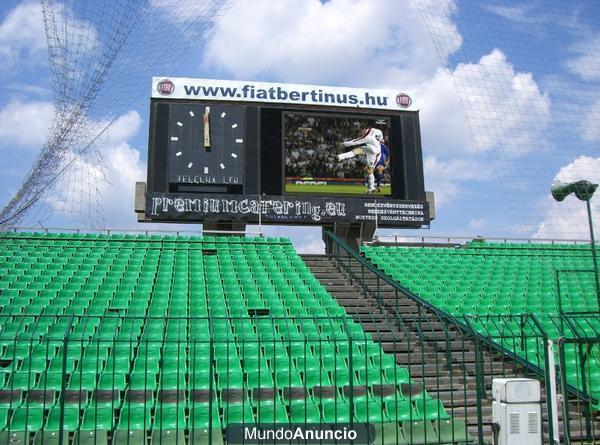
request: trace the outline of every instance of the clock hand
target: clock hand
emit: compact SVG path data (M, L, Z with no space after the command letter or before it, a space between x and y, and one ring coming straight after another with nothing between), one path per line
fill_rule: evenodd
M206 151L209 151L211 145L210 134L210 108L208 105L205 109L205 112L203 116L204 130L204 146Z

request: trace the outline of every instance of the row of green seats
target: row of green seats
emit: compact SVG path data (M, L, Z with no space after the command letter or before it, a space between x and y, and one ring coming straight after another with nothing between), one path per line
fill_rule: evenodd
M590 245L515 243L484 243L476 241L460 248L428 248L364 246L362 250L364 255L383 271L424 299L455 316L463 316L480 332L537 365L544 363L544 351L540 344L540 334L520 333L518 327L511 329L509 321L497 321L498 326L490 327L490 320L482 317L478 322L476 317L505 316L533 313L546 333L553 338L560 336L559 326L551 319L559 313L559 300L563 311L574 311L597 312L598 304L595 288L591 250ZM567 352L565 356L569 383L582 388L581 370L576 367L575 352ZM600 364L590 360L590 369L587 373L588 388L596 388L600 380ZM578 335L588 335L595 338L600 329L589 325ZM559 273L560 269L571 271Z
M0 291L11 290L5 301L23 311L29 296L29 306L44 315L11 315L11 322L17 322L19 318L35 320L22 330L15 325L0 335L8 341L2 345L2 357L17 357L4 371L3 388L9 392L19 385L27 401L29 392L46 389L86 392L97 405L99 390L111 393L111 408L128 405L127 395L133 391L144 391L144 402L164 404L163 391L174 391L178 401L180 390L186 404L193 402L198 389L216 389L216 405L222 409L227 391L238 389L250 392L250 404L254 409L252 391L276 388L331 385L334 389L336 402L348 402L344 387L354 387L365 396L353 395L360 406L379 408L379 421L391 420L393 411L390 399L407 401L399 387L411 383L407 370L397 366L393 356L386 354L350 319L338 323L315 319L293 323L288 319L310 314L325 318L345 316L345 312L315 278L287 240L252 240L221 237L198 239L187 237L128 238L117 236L94 239L34 235L18 237L20 244L0 242L3 263L15 267L17 279L0 283ZM209 313L213 320L198 321L127 319L124 314L164 317L170 314L188 315L194 313ZM281 322L254 320L249 323L217 319L237 314L244 316L256 309L267 310L270 318L279 315L285 320ZM85 321L88 314L123 317L123 321ZM317 407L319 420L324 418L324 404L316 399L311 388L308 400ZM79 314L70 328L64 324L63 311ZM387 399L375 394L377 386L388 386ZM73 296L45 298L52 289ZM183 428L189 428L191 413L186 405ZM35 251L44 252L50 260L27 256ZM409 400L410 412L419 416L420 407ZM64 352L64 337L58 334L67 332L71 342ZM115 410L110 426L120 421L120 412ZM291 419L290 405L274 403L286 407L286 419ZM41 357L43 346L55 355ZM63 373L56 372L60 360L66 366ZM195 350L198 340L207 346ZM156 422L156 412L151 412L150 421ZM334 412L329 420L342 416ZM306 337L319 341L306 343ZM349 333L356 343L350 344ZM255 408L253 416L261 416Z

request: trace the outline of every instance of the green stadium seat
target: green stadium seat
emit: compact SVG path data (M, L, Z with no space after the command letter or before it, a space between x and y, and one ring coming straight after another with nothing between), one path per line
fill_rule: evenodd
M37 407L22 407L14 409L9 427L12 432L36 432L42 429L43 421L44 409Z
M133 440L136 442L145 442L145 431L150 429L152 425L151 410L151 406L142 404L125 404L121 410L118 424L117 424L115 432L118 433L121 440Z
M223 422L225 426L228 424L251 424L255 422L253 408L250 403L244 402L245 403L236 404L226 403L223 407Z
M70 377L67 386L68 389L73 390L78 390L93 391L96 386L96 374L92 373L82 373L75 371Z
M324 401L322 407L322 417L324 422L329 423L349 423L351 419L350 410L350 406L347 402L340 399L336 399L332 400Z
M146 390L155 391L157 387L156 376L153 372L147 372L134 370L129 377L129 389L136 390Z
M110 406L96 406L91 403L84 411L80 429L86 432L99 432L103 431L105 432L113 429L114 425L113 408ZM84 436L89 436L89 434L84 434Z
M248 388L269 388L274 386L273 377L267 366L264 371L251 371L247 373L247 384Z
M0 407L0 431L6 428L6 427L8 423L8 409L3 407Z
M414 409L412 404L409 400L403 399L396 399L394 400L386 400L384 403L385 411L388 419L392 421L399 422L410 422L414 420L422 420L418 413Z
M9 376L2 389L9 390L20 390L24 391L35 388L37 378L37 374L28 372L21 372L17 371Z
M330 421L350 420L350 411L332 411L331 404L348 407L342 388L352 382L360 393L355 393L356 418L371 418L371 406L402 398L402 392L376 389L379 383L396 387L409 380L407 370L398 366L352 320L331 322L330 315L345 316L345 312L316 279L286 239L273 238L142 236L122 235L42 235L18 237L22 244L17 248L0 240L0 270L9 292L0 292L0 303L18 315L9 323L2 323L2 383L19 387L17 392L0 389L0 411L5 399L12 410L21 406L24 393L30 406L39 404L34 395L48 394L46 429L56 429L58 394L66 382L64 401L70 414L67 430L75 432L74 443L105 443L112 433L114 443L145 443L151 433L155 443L184 443L186 433L197 443L222 443L221 427L233 421L252 422L267 419L278 422L299 421L319 422L327 416ZM1 264L3 250L18 257L19 267L9 268ZM270 316L249 317L248 309L268 308ZM56 442L57 436L36 436L35 442ZM212 425L206 417L209 403L214 403ZM63 337L69 331L69 345L64 356ZM296 318L310 313L322 319ZM210 315L214 319L180 318ZM27 311L48 316L22 316ZM63 384L62 374L65 363L67 376ZM236 314L243 318L218 319ZM77 315L70 326L69 315Z
M303 386L303 382L300 376L299 372L294 369L289 369L287 370L277 371L275 380L276 386L281 387L299 387Z
M187 426L184 407L181 405L172 406L162 405L158 405L155 409L155 418L152 427L152 443L174 444L179 443L185 443L185 434L184 430Z
M79 425L79 407L65 406L64 411L64 416L61 424L61 411L60 407L55 407L50 409L46 423L44 426L44 431L47 432L56 433L62 429L66 433L75 431ZM59 440L57 436L55 440ZM47 440L51 438L46 438Z
M290 406L290 419L292 423L302 423L313 424L321 422L321 413L318 405L309 399L305 400L293 402Z
M155 408L155 416L153 429L164 430L169 430L186 429L187 423L185 413L185 408L183 404L178 404L174 405L166 404L161 405L157 404Z
M381 370L377 368L368 368L364 369L358 369L358 381L363 385L371 386L377 384L379 385L388 382Z
M444 408L442 403L438 400L432 399L419 399L416 403L416 410L419 416L419 418L427 420L446 420L451 418L446 412Z
M324 370L315 370L311 369L304 373L303 376L304 386L311 388L317 386L328 386L332 385L332 383L328 373Z
M191 410L189 428L195 430L203 430L211 428L220 428L221 426L218 407L216 403L212 403L212 412L208 404L196 404Z
M440 443L439 437L433 427L433 425L429 420L420 421L404 422L402 425L404 436L409 443L422 444L427 444Z
M223 440L222 433L220 428L211 428L213 429L208 429L190 430L190 442L195 444L202 445L223 445Z
M348 368L342 367L344 368L331 369L331 380L336 387L342 387L348 385L352 382L355 385L361 385L355 372L351 372Z
M289 421L286 406L275 402L275 404L259 404L257 407L257 413L256 418L258 423L268 423L272 424L281 423L289 423Z
M534 312L543 328L550 337L557 337L558 331L549 318L558 313L557 300L556 269L589 269L593 266L590 245L511 243L470 242L466 248L456 249L397 247L362 247L364 255L386 273L414 292L452 315L516 315L527 312ZM593 274L561 274L560 285L564 311L597 310L597 303L593 290ZM523 349L517 342L500 341L499 337L504 329L485 329L480 332L491 336L537 366L542 358L533 344ZM588 333L594 335L595 330L591 329ZM462 277L458 281L452 277ZM590 295L585 289L591 289Z
M126 383L125 374L110 370L105 370L100 376L97 388L100 390L113 390L124 391L126 387Z
M9 342L1 357L2 359L7 360L25 359L30 353L33 344L29 342L23 342L19 341L17 342L9 340Z
M459 420L454 420L446 419L444 420L434 421L433 425L441 443L471 443L475 441L468 432L465 423Z

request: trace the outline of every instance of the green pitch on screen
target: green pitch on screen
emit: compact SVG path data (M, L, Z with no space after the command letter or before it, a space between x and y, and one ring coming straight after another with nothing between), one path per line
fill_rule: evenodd
M302 193L343 194L362 195L366 194L366 187L362 185L345 185L341 184L323 185L299 184L285 184L285 191L289 193ZM373 193L376 195L381 195L383 196L391 194L391 185L382 185L379 192Z

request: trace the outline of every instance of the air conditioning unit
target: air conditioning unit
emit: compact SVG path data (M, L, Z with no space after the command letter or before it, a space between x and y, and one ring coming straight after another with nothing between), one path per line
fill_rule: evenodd
M492 411L492 423L494 431L494 442L499 445L538 445L542 443L541 413L541 395L540 382L532 379L518 378L500 378L493 380L492 389L493 396Z

